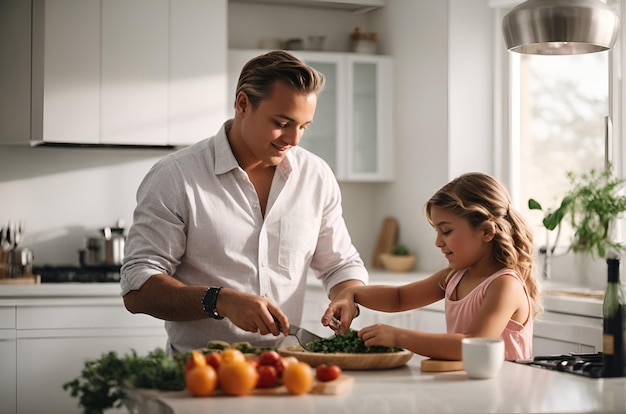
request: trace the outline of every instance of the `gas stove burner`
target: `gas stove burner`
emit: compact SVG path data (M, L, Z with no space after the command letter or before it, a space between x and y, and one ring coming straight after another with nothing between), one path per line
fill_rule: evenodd
M603 360L601 351L598 353L574 353L558 355L537 356L530 360L515 360L514 362L556 371L570 373L591 378L601 378L602 374Z
M120 279L120 266L99 266L95 267L57 266L51 266L47 265L40 267L33 267L33 274L37 274L41 276L41 283L119 283Z

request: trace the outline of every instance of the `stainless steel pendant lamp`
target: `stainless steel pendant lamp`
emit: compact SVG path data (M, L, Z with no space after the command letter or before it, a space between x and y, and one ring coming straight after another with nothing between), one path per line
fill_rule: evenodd
M600 0L527 0L514 8L504 16L502 24L503 33L506 46L509 51L528 54L559 55L579 54L597 52L608 50L614 46L619 30L619 18L615 10Z

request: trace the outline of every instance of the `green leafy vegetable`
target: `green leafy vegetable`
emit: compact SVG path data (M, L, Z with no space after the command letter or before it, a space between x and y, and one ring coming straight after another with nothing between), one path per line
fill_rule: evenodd
M114 351L102 354L100 358L86 361L80 375L73 380L63 384L63 389L70 391L72 397L79 397L79 404L86 413L102 413L106 408L120 408L126 395L123 388L128 384L141 388L150 388L162 390L184 390L184 369L185 359L167 356L163 349L157 348L144 357L138 356L134 349L131 354L121 357Z
M402 348L394 347L376 346L366 347L362 339L358 337L356 330L350 330L349 332L343 335L337 334L330 337L313 341L307 344L307 350L312 352L329 353L376 353L399 352L403 350Z

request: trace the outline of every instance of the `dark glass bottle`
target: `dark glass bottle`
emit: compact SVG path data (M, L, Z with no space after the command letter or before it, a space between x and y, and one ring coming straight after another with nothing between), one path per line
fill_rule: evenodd
M619 259L615 258L607 258L608 274L608 281L603 304L603 377L621 377L626 375L625 370L626 359L625 359L626 345L624 341L624 336L626 325L626 299L623 287L620 282L619 267Z

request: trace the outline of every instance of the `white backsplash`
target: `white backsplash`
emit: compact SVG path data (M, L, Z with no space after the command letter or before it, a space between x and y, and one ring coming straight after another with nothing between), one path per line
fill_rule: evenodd
M593 258L588 255L568 253L561 256L557 256L552 259L552 267L549 281L558 282L580 286L596 290L605 290L607 282L607 267L605 259L599 258ZM624 265L622 262L622 268L621 272L623 275L623 269ZM537 266L541 267L541 262L538 262Z

